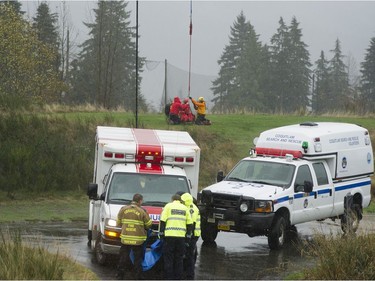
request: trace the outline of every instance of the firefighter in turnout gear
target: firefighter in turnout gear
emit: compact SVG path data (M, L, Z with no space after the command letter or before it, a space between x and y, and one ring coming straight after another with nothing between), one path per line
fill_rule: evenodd
M147 211L142 208L141 205L143 201L143 196L137 193L133 195L133 200L130 205L124 206L120 209L117 218L117 225L122 227L121 236L120 234L121 241L120 256L118 266L118 270L117 279L123 279L126 267L131 266L130 254L131 250L134 252L134 270L136 279L143 279L142 270L142 262L144 254L144 249L143 245L147 238L147 230L152 226L152 222Z
M187 245L186 250L185 270L186 274L186 280L194 280L195 274L196 249L196 245L199 238L201 234L200 223L200 212L197 206L193 202L193 197L189 193L185 193L181 196L181 200L184 202L185 206L189 208L189 212L192 218L193 222L193 234L189 244Z
M190 243L192 232L193 222L189 210L181 201L181 196L177 194L172 196L172 202L165 205L160 218L160 228L159 235L161 239L164 239L163 251L164 263L164 269L165 279L172 280L181 280L183 275L183 259L185 252L185 243Z

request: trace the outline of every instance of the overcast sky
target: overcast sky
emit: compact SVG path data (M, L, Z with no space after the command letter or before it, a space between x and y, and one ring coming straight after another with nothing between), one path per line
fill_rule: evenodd
M192 45L192 71L199 74L217 75L219 68L217 62L229 41L230 29L241 11L254 27L256 32L260 35L260 42L269 44L272 35L276 33L280 16L289 25L293 16L298 20L303 35L302 39L308 46L312 63L316 62L322 49L329 59L337 37L341 42L343 54L355 58L358 70L372 37L375 37L375 1L211 1L192 1L192 20L193 24ZM149 60L162 61L167 59L169 63L185 70L189 69L189 45L190 1L142 1L138 1L139 43L140 55L145 57ZM96 1L67 1L71 15L71 20L79 35L79 40L84 40L87 35L87 29L82 25L82 21L93 22L92 8L96 6ZM132 11L131 18L134 25L136 21L136 1L130 1L128 8ZM23 9L30 14L38 2L29 2L24 2ZM51 10L55 11L61 1L49 1Z

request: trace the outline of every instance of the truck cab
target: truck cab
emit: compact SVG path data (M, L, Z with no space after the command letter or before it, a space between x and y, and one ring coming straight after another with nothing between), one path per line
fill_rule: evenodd
M266 234L270 249L278 249L282 247L297 224L317 220L340 218L343 231L355 231L362 216L362 209L370 204L371 196L371 182L370 177L373 173L373 154L369 135L367 130L357 125L341 123L306 123L281 127L263 132L256 140L250 156L243 159L225 176L220 172L217 183L203 189L199 196L200 201L202 237L204 241L213 242L220 231L245 233L252 237Z
M89 214L88 244L93 248L96 259L100 264L105 264L109 255L118 255L121 244L120 238L121 228L117 224L117 215L122 206L130 204L134 194L138 193L143 195L143 207L148 212L153 223L149 239L150 244L156 238L162 208L170 201L172 196L178 192L187 192L197 196L198 183L200 150L188 133L184 132L124 128L107 127L97 127L97 141L94 171L94 182L89 184L87 193L90 199Z

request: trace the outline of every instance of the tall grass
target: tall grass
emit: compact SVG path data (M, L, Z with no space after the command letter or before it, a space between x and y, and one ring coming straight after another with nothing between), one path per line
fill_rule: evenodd
M304 279L325 280L375 280L375 234L370 234L345 236L341 238L331 233L331 235L315 235L314 239L314 243L306 247L307 254L315 258L317 262L314 268L304 270Z
M47 191L60 190L76 190L86 186L90 179L89 171L93 165L94 145L93 131L95 131L95 122L87 119L71 121L63 117L45 116L39 116L35 114L12 114L0 116L0 160L0 183L1 189L7 191L11 196L15 191L26 190L40 194Z
M1 232L0 251L0 280L62 280L64 271L62 266L59 262L59 253L53 254L50 253L40 245L34 248L27 246L22 242L20 233L7 233L7 235ZM9 238L10 235L13 238Z

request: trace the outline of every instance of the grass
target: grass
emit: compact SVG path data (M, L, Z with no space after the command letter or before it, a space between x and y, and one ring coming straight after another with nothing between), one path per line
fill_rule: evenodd
M0 191L0 222L12 222L29 221L33 222L40 221L74 221L78 220L83 221L87 221L88 217L88 207L89 201L87 196L81 192L70 192L66 194L45 195L36 197L26 191L22 196L15 200L11 200L6 197L6 193Z
M321 280L375 280L375 265L374 261L375 253L375 234L369 234L353 236L347 236L339 239L335 234L327 235L320 235L316 234L314 238L314 242L312 244L306 245L304 247L306 255L314 258L317 262L315 268L305 269L298 279Z
M73 261L69 256L62 255L58 251L54 253L49 252L43 245L39 244L35 245L22 241L20 233L14 232L10 232L4 233L3 231L0 235L0 280L98 280L97 276L89 270Z

